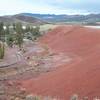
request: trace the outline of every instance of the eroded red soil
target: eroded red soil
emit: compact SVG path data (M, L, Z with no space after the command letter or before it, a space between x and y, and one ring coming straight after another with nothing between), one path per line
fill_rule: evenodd
M93 29L81 27L82 26L59 26L52 31L45 35L40 41L41 43L45 44L54 52L58 53L62 53L71 57L72 57L73 60L69 63L63 64L59 66L56 70L46 73L42 75L37 78L35 78L27 80L23 80L22 83L22 87L25 87L29 93L37 94L42 95L47 95L56 97L56 96L60 98L65 100L69 100L70 96L74 94L76 94L80 95L80 97L84 96L88 96L90 99L88 100L92 100L91 98L96 96L100 96L100 30Z

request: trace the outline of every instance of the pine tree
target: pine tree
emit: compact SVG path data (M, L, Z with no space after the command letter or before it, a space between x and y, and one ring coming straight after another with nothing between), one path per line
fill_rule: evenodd
M23 34L22 24L21 23L17 23L16 26L15 30L16 32L16 41L20 49L22 47L24 35Z
M3 22L0 22L0 41L3 41L4 39L4 30L3 26L4 26Z

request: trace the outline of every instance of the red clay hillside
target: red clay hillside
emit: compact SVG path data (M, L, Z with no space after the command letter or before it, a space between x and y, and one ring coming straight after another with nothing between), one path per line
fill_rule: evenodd
M77 94L81 97L87 96L91 99L88 100L92 100L91 98L96 96L100 96L100 30L82 27L80 26L59 26L41 38L40 42L43 44L46 44L50 49L51 50L56 53L62 53L69 56L72 60L70 62L60 66L56 68L56 70L43 74L37 78L33 79L26 80L22 82L22 86L26 88L29 93L37 94L42 95L47 95L61 98L63 100L69 100L70 98L73 94Z

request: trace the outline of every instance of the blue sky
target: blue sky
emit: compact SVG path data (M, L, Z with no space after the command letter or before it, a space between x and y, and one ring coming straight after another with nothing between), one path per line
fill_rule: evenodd
M11 15L13 14L26 12L33 13L49 14L81 14L96 13L100 13L100 0L1 0L0 3L0 15Z

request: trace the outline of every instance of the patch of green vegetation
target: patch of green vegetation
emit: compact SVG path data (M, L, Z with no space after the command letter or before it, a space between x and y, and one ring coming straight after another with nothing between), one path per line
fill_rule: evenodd
M45 24L40 26L40 31L46 31L54 28L58 26L55 24Z
M4 57L5 51L4 44L0 43L0 59L3 59Z

